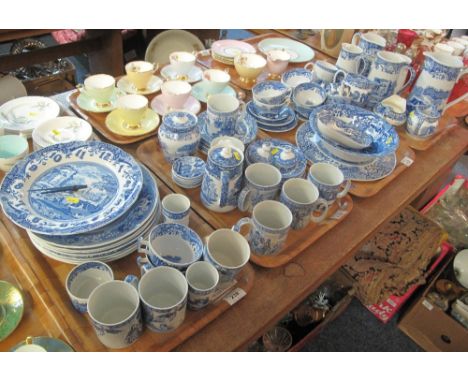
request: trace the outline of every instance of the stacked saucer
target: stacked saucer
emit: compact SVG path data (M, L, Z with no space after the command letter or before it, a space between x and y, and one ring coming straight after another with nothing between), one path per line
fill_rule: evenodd
M245 42L236 40L228 40L223 40L215 41L212 45L211 49L212 57L215 60L228 65L234 65L234 60L235 56L241 53L254 53L256 52L255 48L251 45Z
M195 188L201 185L205 171L205 162L201 159L197 157L191 156L187 156L178 158L173 162L172 167L172 178L174 182L183 188Z
M136 250L138 239L148 233L154 223L158 222L161 211L156 181L146 169L138 165L132 157L117 147L101 142L76 142L76 141L48 146L33 153L17 164L5 177L0 187L3 208L5 215L18 225L26 229L35 247L45 255L59 261L70 263L79 263L90 260L111 261L121 258Z

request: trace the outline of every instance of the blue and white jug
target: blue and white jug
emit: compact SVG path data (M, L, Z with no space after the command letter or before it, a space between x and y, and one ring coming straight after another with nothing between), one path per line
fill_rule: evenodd
M216 212L227 212L237 208L237 199L242 187L243 173L243 166L244 156L242 151L230 146L217 146L209 150L206 166L201 188L201 198L202 202L207 208Z
M434 105L426 104L421 104L415 106L414 110L409 114L406 127L407 132L412 136L419 139L426 139L430 137L435 134L437 129L438 123L441 113Z

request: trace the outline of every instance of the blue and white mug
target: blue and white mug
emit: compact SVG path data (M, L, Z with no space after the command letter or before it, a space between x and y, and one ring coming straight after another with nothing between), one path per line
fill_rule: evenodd
M285 243L293 218L292 214L288 207L277 201L267 200L259 203L254 207L251 218L247 217L240 219L233 228L233 230L239 232L244 225L249 225L250 229L248 237L248 241L253 252L259 255L269 256L278 254L282 249Z
M171 267L161 266L150 270L144 274L139 282L136 276L130 276L129 280L135 288L137 288L139 297L142 303L144 324L149 330L160 333L173 331L183 323L186 311L188 292L188 285L184 275L179 271Z
M264 200L271 200L275 199L280 188L282 177L281 172L276 167L266 163L255 163L250 165L249 165L245 171L245 185L238 197L238 208L242 211L252 211L255 205Z
M316 163L310 166L308 176L308 180L318 188L321 197L326 200L329 205L333 204L338 199L345 197L351 186L351 180L345 180L343 173L338 167L328 163Z
M312 75L313 81L319 81L327 83L333 82L335 74L339 69L333 64L323 60L319 60L315 62L310 62L305 65L304 68L312 71Z
M326 218L328 210L328 203L323 199L319 197L319 191L315 185L304 179L297 178L293 178L288 180L283 184L280 198L280 202L287 206L292 213L293 218L291 228L298 230L304 228L312 221L315 223L320 223ZM319 216L313 215L318 212Z
M141 334L143 330L142 317L139 295L136 289L128 282L118 280L114 280L102 284L95 288L89 297L88 302L88 313L91 319L92 324L99 340L108 348L117 349L129 346L135 342Z
M198 261L189 266L185 274L188 285L188 301L187 305L190 310L198 310L207 306L212 300L215 294L219 279L219 274L216 268L210 263L206 261Z
M114 280L114 275L112 269L105 263L98 261L88 261L74 267L68 275L65 282L66 290L75 309L81 313L87 312L87 303L90 295L96 287L105 282Z
M363 49L359 46L347 43L343 43L341 47L340 53L336 63L336 67L346 72L356 74L360 74L368 70L369 62L364 58L363 53Z
M169 194L164 197L162 201L162 211L164 218L165 223L174 223L181 224L187 226L189 225L190 203L190 199L184 195L180 194Z
M229 229L219 229L212 233L206 240L206 245L204 253L204 260L212 264L218 271L220 278L219 282L222 284L232 281L236 276L248 262L250 258L250 248L246 239L239 233Z
M237 121L244 118L246 112L245 103L230 94L219 94L209 95L207 101L207 114L208 122L207 131L211 139L219 136L231 136L235 135Z

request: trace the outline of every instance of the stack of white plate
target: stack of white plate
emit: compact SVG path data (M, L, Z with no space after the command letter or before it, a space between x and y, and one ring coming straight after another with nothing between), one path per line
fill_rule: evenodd
M117 147L101 142L71 142L49 146L35 152L16 165L5 177L0 187L3 211L14 223L26 229L35 247L43 254L58 261L75 264L91 260L112 261L128 255L137 249L139 238L146 236L154 225L158 223L161 213L160 199L155 179L146 168L140 165L129 155ZM73 185L86 185L86 188L75 191L69 191L46 193L35 191L51 187L64 187Z
M235 56L241 53L254 53L256 52L255 48L251 45L245 42L236 40L220 40L214 42L211 47L212 57L215 60L228 65L234 65L234 60Z

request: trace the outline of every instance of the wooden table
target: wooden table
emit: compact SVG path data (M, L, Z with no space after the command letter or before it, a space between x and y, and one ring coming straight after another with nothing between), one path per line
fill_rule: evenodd
M390 218L415 199L437 179L448 172L461 155L467 150L468 131L460 126L452 129L441 139L437 145L427 151L418 152L414 164L375 196L367 199L354 198L354 207L350 215L340 224L333 228L330 232L308 248L291 263L276 269L265 269L255 266L255 282L249 294L212 323L178 347L179 351L219 351L242 350L299 303L340 267L375 232ZM0 345L0 350L5 350L19 339L23 339L28 335L50 335L59 336L68 341L78 350L106 350L96 342L97 338L85 343L77 339L87 335L94 337L92 328L81 325L73 325L76 313L67 312L57 306L56 299L68 298L64 289L55 294L43 288L38 290L30 289L39 278L50 277L49 284L59 286L51 269L49 273L35 268L35 263L44 261L40 258L26 262L20 250L11 252L4 243L0 243L0 267L5 270L0 276L15 281L30 292L27 297L27 309L25 318L16 332ZM0 229L12 232L12 223L2 215ZM134 155L139 144L125 145L125 150ZM11 241L25 241L24 235L12 236ZM50 310L44 308L44 301Z

